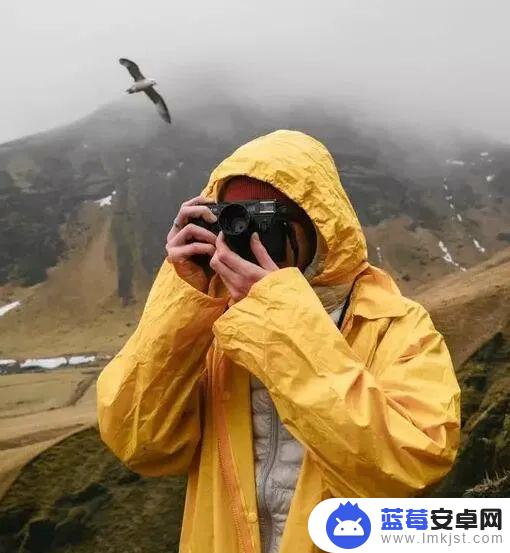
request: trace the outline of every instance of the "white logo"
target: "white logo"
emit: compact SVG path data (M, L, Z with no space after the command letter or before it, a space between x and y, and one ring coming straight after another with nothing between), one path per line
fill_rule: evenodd
M351 520L347 520L343 521L336 517L337 525L335 528L334 533L335 536L364 536L365 533L362 527L360 526L361 518L359 518L355 521Z

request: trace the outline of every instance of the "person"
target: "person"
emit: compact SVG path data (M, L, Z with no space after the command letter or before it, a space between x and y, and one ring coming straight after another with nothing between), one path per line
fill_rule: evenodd
M150 476L188 474L180 548L181 552L246 553L307 553L315 550L307 531L307 519L314 506L327 497L402 497L420 494L447 473L455 458L459 440L459 389L446 345L423 306L403 296L390 276L368 262L366 242L356 214L343 188L331 155L319 141L298 131L279 130L243 145L214 170L201 196L183 203L168 236L167 256L155 280L137 330L98 378L99 431L106 444L133 471ZM249 199L276 199L297 205L301 210L293 223L299 251L287 247L287 259L275 264L255 233L250 239L257 264L242 258L228 248L224 237L188 222L197 216L214 223L215 217L206 204L211 201L234 201ZM193 260L196 254L209 255L212 276Z

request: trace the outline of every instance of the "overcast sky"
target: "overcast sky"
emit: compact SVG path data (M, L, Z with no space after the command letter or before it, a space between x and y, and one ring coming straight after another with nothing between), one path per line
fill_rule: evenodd
M69 122L122 95L129 84L129 76L116 60L121 55L136 60L148 76L164 77L164 97L172 99L169 76L176 78L175 88L185 88L199 74L222 81L264 102L282 102L284 96L312 95L329 100L355 103L388 119L404 120L413 127L455 126L484 132L510 143L510 72L508 67L510 4L507 0L192 0L180 1L160 0L15 0L0 3L0 48L3 74L0 86L0 142Z

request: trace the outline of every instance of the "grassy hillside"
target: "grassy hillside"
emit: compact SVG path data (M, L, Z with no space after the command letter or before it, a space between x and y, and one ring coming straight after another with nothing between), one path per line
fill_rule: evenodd
M431 283L426 287L418 288L413 297L427 307L432 314L435 324L444 335L451 351L456 366L460 366L505 328L510 318L510 256L510 247L500 251L484 263L479 264L464 273L453 274Z
M419 295L418 300L429 308L435 324L444 335L457 368L457 374L462 393L462 445L454 468L433 493L437 496L456 496L464 494L497 497L508 497L508 475L510 471L510 430L508 416L510 409L510 249L506 248L487 261L461 275L452 275L440 281Z
M103 553L126 552L177 553L185 484L185 478L143 479L124 468L102 444L95 429L90 429L71 437L43 453L26 468L2 501L0 512L0 552L30 552L63 551L77 553L94 551Z
M135 273L131 282L131 289L133 296L129 302L122 302L118 295L118 280L116 246L111 232L112 208L87 202L66 226L63 232L70 246L65 259L49 272L49 277L46 281L28 289L10 286L4 287L5 302L11 298L21 300L21 306L0 318L0 358L52 357L58 354L81 352L101 352L112 353L118 350L136 325L149 284Z
M456 496L460 494L477 495L484 497L508 497L510 466L510 428L508 418L510 410L510 321L505 328L496 334L459 369L458 374L462 392L462 446L455 465L451 472L434 492L436 496Z

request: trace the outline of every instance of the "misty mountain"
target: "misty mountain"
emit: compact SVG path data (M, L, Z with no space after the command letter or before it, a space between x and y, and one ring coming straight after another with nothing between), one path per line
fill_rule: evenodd
M388 226L389 222L398 220L401 228L415 238L422 232L437 236L453 232L451 226L462 221L470 243L482 219L490 219L493 238L482 249L499 249L508 236L499 229L499 239L493 228L504 220L503 208L509 198L510 150L479 138L442 147L398 131L392 132L345 110L340 113L311 101L268 110L251 103L237 103L228 97L218 94L204 103L196 101L175 113L175 123L169 126L159 120L150 103L121 101L101 108L87 117L67 126L0 145L0 220L3 232L0 237L0 283L15 281L30 285L45 279L47 269L66 256L69 245L63 229L71 225L83 202L106 200L102 205L111 203L112 217L111 228L117 251L120 296L128 298L136 262L151 276L162 259L164 238L180 203L201 190L213 168L239 145L255 137L279 128L294 128L313 135L326 144L340 169L342 181L365 228L379 229L393 246L400 240ZM396 256L431 258L430 252L415 252L414 242ZM437 259L449 262L444 248L437 248ZM371 251L380 257L380 244L371 244L370 232L368 236ZM461 266L454 260L451 269Z

